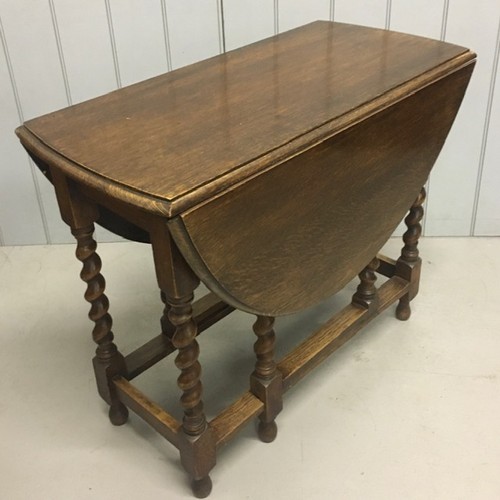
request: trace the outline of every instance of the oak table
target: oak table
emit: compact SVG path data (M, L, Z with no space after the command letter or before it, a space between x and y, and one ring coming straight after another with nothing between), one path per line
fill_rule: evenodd
M130 408L179 449L182 464L190 475L195 496L206 497L212 488L209 473L216 461L216 451L250 420L258 416L260 438L267 443L276 438L276 417L281 410L284 392L387 307L399 300L395 315L402 320L409 319L411 302L418 290L421 263L417 248L425 194L423 187L456 115L475 64L475 55L463 47L399 33L330 22L317 22L29 121L16 131L25 149L54 186L61 214L77 241L76 257L83 263L82 273L97 350L93 361L99 393L108 404L112 424L125 424ZM101 263L93 236L95 222L127 238L150 243L164 309L161 334L125 357L114 343ZM236 308L256 315L255 367L246 393L208 423L204 412L196 336ZM350 304L279 362L274 360L274 317L300 311L337 292L359 274L360 282ZM131 380L174 351L184 417L179 422L131 384ZM403 250L397 261L377 254L408 210ZM212 292L193 304L193 292L201 280ZM376 272L389 278L377 289Z

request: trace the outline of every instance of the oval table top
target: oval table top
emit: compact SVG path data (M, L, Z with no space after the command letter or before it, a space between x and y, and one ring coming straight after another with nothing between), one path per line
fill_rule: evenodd
M318 21L259 42L118 90L105 95L26 122L18 131L21 140L33 150L43 151L45 155L59 155L58 165L86 183L108 191L114 186L117 197L170 217L304 150L414 91L474 58L474 54L465 48L424 38L383 30L323 21Z

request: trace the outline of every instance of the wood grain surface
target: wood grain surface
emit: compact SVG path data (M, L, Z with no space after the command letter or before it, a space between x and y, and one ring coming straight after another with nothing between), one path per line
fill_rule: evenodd
M340 290L366 266L387 240L412 204L426 180L451 126L464 94L473 66L469 65L300 155L171 220L169 224L174 238L190 265L206 284L225 301L240 309L271 316L295 312L312 305Z
M105 180L108 185L161 201L164 206L163 212L170 216L297 152L305 149L339 129L400 97L398 91L405 82L410 92L423 84L415 78L439 71L440 65L451 63L456 66L472 59L473 55L464 48L427 39L387 31L328 22L316 22L263 41L116 91L103 96L27 122L19 133L22 139L31 134L38 138L37 149L48 148L62 157L62 164L68 162L68 171L83 178L86 183L96 185ZM360 115L360 107L370 104Z
M190 477L194 495L202 499L211 492L210 472L216 462L216 449L229 440L251 417L259 415L259 438L268 443L277 436L276 417L282 408L282 394L395 300L400 299L398 319L408 319L410 301L417 293L421 262L417 249L424 194L422 188L457 114L474 66L475 55L462 47L392 32L326 22L318 22L26 123L16 132L35 162L54 184L61 214L77 240L77 257L81 262L97 349L94 361L99 393L110 406L109 418L114 425L126 423L129 407L179 448L181 462ZM157 279L163 303L162 338L149 342L124 359L115 345L93 229L100 216L125 233L140 231L140 239L151 242ZM209 423L203 407L197 319L201 330L231 311L232 306L256 314L255 369L250 378L250 391ZM278 363L274 359L274 316L295 312L317 303L343 288L358 272L361 280L351 304ZM176 349L182 424L127 382ZM392 277L379 288L375 286L378 252L410 207L401 258L394 262L381 257L381 273ZM208 298L200 314L191 301L201 279L224 303Z

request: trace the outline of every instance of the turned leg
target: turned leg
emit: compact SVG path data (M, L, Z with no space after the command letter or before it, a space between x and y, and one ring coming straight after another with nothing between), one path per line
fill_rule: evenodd
M168 317L169 309L170 311L170 306L167 301L167 298L165 292L161 291L160 297L162 302L164 305L163 314L160 321L161 326L161 330L164 335L171 340L175 329Z
M109 413L109 418L114 425L123 425L128 419L128 409L117 399L111 379L115 376L125 372L125 365L124 360L113 341L114 337L112 331L112 318L108 312L109 306L109 300L104 293L105 287L105 280L101 273L101 260L96 251L97 244L93 238L94 224L85 227L71 230L77 241L76 257L82 262L83 266L80 277L88 285L85 294L85 299L92 305L88 316L95 324L92 334L94 340L97 345L96 354L93 362L99 393L110 406Z
M212 485L208 472L212 466L211 460L204 464L202 454L204 450L208 450L208 456L215 452L207 424L202 401L201 366L198 360L199 352L199 346L196 340L197 327L192 314L192 306L193 294L180 297L168 297L167 301L169 306L168 317L175 330L172 339L172 344L179 350L174 363L181 372L178 378L177 383L182 392L180 400L184 413L182 427L188 447L181 448L181 459L185 467L192 474L192 487L194 495L199 498L204 498L210 494Z
M361 272L359 275L360 282L355 293L352 298L352 302L365 308L369 309L376 306L378 302L378 297L377 288L375 287L376 277L375 273L379 266L379 260L375 257L370 262Z
M200 379L201 367L198 360L199 352L199 346L196 340L197 328L192 315L192 304L193 294L183 297L167 299L170 307L168 314L169 319L176 329L172 338L173 345L179 350L174 363L181 372L178 378L178 385L183 393L180 400L184 410L183 425L184 432L191 436L196 436L202 433L207 426L201 398L202 386Z
M257 340L254 345L254 349L257 359L254 372L252 373L250 382L251 390L260 400L264 402L264 408L259 417L258 435L262 441L268 443L273 441L277 434L277 426L275 422L276 417L282 408L282 397L283 389L281 373L277 369L274 357L275 334L273 328L274 318L265 316L258 316L253 328L254 332L257 336Z
M405 223L408 229L403 236L404 245L396 265L396 274L410 281L411 283L410 291L401 298L396 310L396 317L403 321L408 320L411 314L410 301L415 297L418 292L419 280L420 276L421 260L419 257L418 242L421 235L422 228L420 223L423 216L423 204L426 195L425 188L423 187L405 219Z
M191 478L191 484L194 495L200 499L210 495L212 484L209 473L216 463L216 445L213 431L207 424L202 399L201 367L199 361L199 345L196 339L197 329L192 310L193 293L200 281L193 273L172 240L166 226L161 223L150 231L157 278L165 308L162 320L162 332L170 338L174 347L178 350L175 360L175 365L181 371L176 383L182 392L180 400L183 411L182 431L179 436L179 447L181 462Z

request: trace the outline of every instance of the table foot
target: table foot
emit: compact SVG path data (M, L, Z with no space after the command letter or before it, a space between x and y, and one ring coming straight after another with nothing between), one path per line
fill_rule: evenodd
M400 300L396 309L396 318L401 321L405 321L409 319L411 315L411 311L410 302L408 296L403 296Z
M118 426L125 424L127 422L129 414L127 407L123 403L119 402L113 402L110 407L108 415L110 420L113 425Z
M205 498L209 496L212 490L212 479L208 475L200 479L193 479L191 485L193 493L196 498Z
M270 443L274 441L277 435L278 428L276 423L274 420L270 422L264 422L259 419L258 428L258 435L261 441L265 443Z

